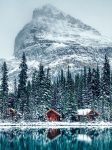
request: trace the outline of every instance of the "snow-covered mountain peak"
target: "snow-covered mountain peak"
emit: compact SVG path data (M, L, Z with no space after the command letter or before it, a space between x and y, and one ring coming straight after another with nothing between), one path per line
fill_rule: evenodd
M43 7L35 9L33 13L33 17L31 21L23 27L23 28L17 35L15 41L14 51L14 55L18 60L18 57L20 60L24 51L27 57L31 61L36 61L40 62L42 61L44 65L49 67L53 70L53 74L55 74L56 70L61 70L59 69L64 68L66 69L68 65L77 70L82 67L84 66L95 65L98 61L101 65L105 53L108 53L109 56L112 57L112 41L109 39L102 36L97 30L92 27L73 17L63 12L51 5L44 5Z
M41 16L42 18L42 16L50 18L49 17L55 18L59 18L58 19L62 17L64 18L64 13L62 12L54 6L50 4L47 4L45 5L40 8L36 8L33 12L33 17L31 18L36 19L37 19L37 17Z
M92 27L73 17L65 13L64 13L53 6L51 5L44 5L43 7L35 9L33 13L33 17L31 21L24 26L22 30L18 33L15 39L14 52L14 56L16 57L12 59L7 61L9 70L9 77L11 81L12 84L15 77L16 78L18 74L19 70L19 65L22 54L25 52L28 62L29 74L29 78L35 68L37 69L40 62L42 62L45 67L45 68L50 67L52 72L52 76L56 76L59 71L63 68L65 70L67 69L68 65L71 67L72 72L76 72L82 69L82 67L87 66L95 67L98 62L101 66L103 63L105 53L107 53L110 58L112 58L112 41L109 39L101 35L97 30ZM4 60L0 60L0 66L2 66Z
M41 23L41 25L46 23L50 25L49 26L53 25L53 27L56 23L61 24L63 24L63 28L65 25L64 25L66 21L66 26L70 27L71 26L72 28L76 28L83 31L89 31L94 32L94 34L100 35L100 33L95 29L90 26L85 24L81 21L80 20L75 18L70 15L69 15L58 9L54 6L50 4L47 4L45 5L40 8L36 8L33 12L33 16L32 18L33 22L35 22L39 23L40 20L44 22ZM64 30L66 30L65 27Z

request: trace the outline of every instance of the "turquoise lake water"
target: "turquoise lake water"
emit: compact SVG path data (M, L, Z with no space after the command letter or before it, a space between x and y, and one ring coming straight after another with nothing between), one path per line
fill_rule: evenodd
M112 129L96 129L94 128L90 129L86 128L82 128L78 129L79 128L65 129L25 129L14 128L10 129L0 129L0 150L112 150Z

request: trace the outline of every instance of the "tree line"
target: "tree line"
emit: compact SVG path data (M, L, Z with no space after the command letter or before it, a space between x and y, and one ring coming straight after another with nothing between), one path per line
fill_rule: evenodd
M102 68L97 65L95 68L91 67L86 67L79 73L72 74L69 65L67 71L62 69L57 75L57 77L53 79L50 72L50 68L45 69L42 64L39 65L39 69L34 71L32 75L31 79L29 79L28 74L28 68L25 53L23 54L20 65L20 71L17 79L14 80L14 92L9 92L8 79L8 71L6 62L3 63L2 70L2 74L0 90L0 107L1 119L6 119L7 114L6 113L8 108L12 108L18 111L22 114L24 120L30 120L32 121L37 120L41 120L41 121L45 120L45 114L48 109L52 108L56 110L62 114L63 120L72 120L73 116L76 114L78 109L87 108L94 109L100 113L100 117L99 119L103 120L107 120L111 121L112 119L112 81L112 76L108 57L105 55L103 66Z

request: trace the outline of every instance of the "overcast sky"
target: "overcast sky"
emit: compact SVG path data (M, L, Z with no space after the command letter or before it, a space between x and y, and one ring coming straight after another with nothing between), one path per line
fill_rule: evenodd
M98 30L104 35L108 36L112 39L112 0L0 0L0 58L10 58L13 54L14 48L14 40L17 34L22 28L23 26L31 20L33 10L36 8L41 6L47 3L52 4L58 8L69 14L70 14L75 17L82 20L86 24L90 25Z

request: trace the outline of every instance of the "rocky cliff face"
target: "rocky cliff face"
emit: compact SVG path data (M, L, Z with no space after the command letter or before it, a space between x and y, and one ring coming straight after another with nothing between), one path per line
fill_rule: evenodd
M36 67L37 69L40 62L46 67L50 67L53 75L56 75L57 73L61 68L66 69L67 69L68 64L73 72L79 70L84 66L95 66L98 62L100 66L101 65L104 59L104 54L107 53L111 59L112 57L112 41L104 37L95 29L85 24L79 20L73 17L62 12L53 6L51 5L46 5L41 8L36 9L34 10L31 22L30 22L24 26L22 30L17 34L15 41L14 50L14 54L15 58L12 58L14 59L8 61L9 74L10 86L13 82L14 78L16 78L19 72L19 67L20 59L23 53L24 52L25 52L28 60L28 66L29 68L28 73L31 78L31 74Z
M34 10L31 22L24 26L24 27L18 34L15 40L14 53L15 57L20 58L23 52L25 52L27 56L30 60L37 60L43 62L43 63L48 65L51 67L59 67L64 66L64 67L69 64L73 66L78 68L78 67L89 64L93 64L100 60L103 56L105 52L108 52L111 56L112 47L111 49L112 44L110 40L103 37L98 31L91 27L85 24L79 20L74 18L73 17L62 12L53 6L51 5L46 5L42 7L42 8Z

